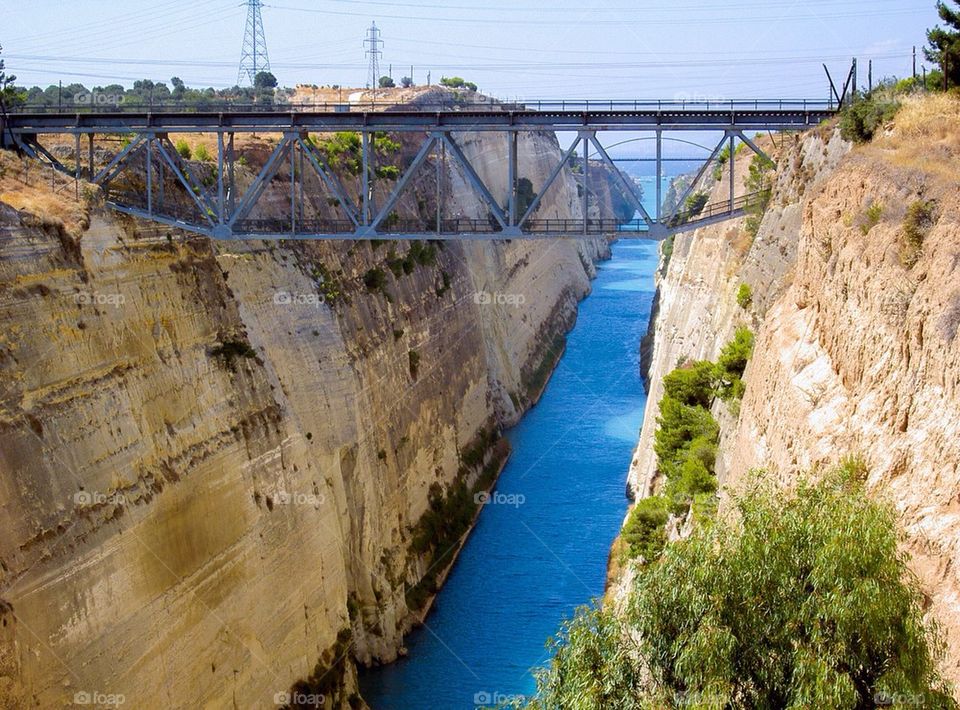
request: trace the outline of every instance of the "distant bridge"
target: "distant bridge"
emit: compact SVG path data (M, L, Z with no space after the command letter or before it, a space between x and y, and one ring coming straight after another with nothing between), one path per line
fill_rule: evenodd
M760 156L766 155L745 133L808 129L837 114L834 103L799 100L750 100L718 102L645 101L590 101L509 104L415 105L321 104L281 111L231 105L215 110L127 107L106 112L70 106L56 110L26 107L0 118L0 131L5 147L14 147L78 179L84 178L105 188L108 204L115 210L217 239L496 239L575 238L600 235L652 239L743 215L757 199L757 195L736 196L731 178L729 199L688 214L682 210L695 185L725 147L729 147L728 169L733 176L738 141ZM536 217L541 199L565 169L578 164L583 186L588 184L591 151L612 169L640 219L626 225L614 219L589 219L590 190L582 189L583 219L547 220ZM411 179L432 155L457 164L490 213L485 221L444 218L439 199L436 218L400 221L394 211ZM678 131L723 131L723 135L671 213L662 215L663 133ZM621 173L599 139L598 133L647 132L656 142L656 209L653 216L644 208L635 184ZM521 215L518 166L518 135L538 132L575 133L575 137ZM496 132L507 136L507 191L496 197L475 170L457 140L457 133ZM376 205L373 186L377 179L375 143L380 132L421 134L418 153L401 169L388 196ZM309 134L348 131L361 135L359 199L354 201ZM281 136L251 184L241 191L235 178L234 138L237 134L273 133ZM200 177L200 166L179 156L169 134L208 133L217 135L216 173ZM283 163L289 162L289 216L282 219L257 219L252 213ZM337 205L342 218L325 221L304 217L304 186L307 170L315 173L330 205ZM128 141L107 164L99 167L94 162L94 136L112 136ZM73 166L66 165L41 142L55 136L73 137ZM113 181L138 169L144 174L142 188L133 194L111 191ZM163 191L167 171L183 188L189 205L178 205Z

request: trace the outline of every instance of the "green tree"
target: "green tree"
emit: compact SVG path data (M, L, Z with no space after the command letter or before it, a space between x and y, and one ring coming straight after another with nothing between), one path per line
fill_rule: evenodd
M19 101L20 97L14 86L17 77L14 75L9 75L5 73L5 61L0 57L0 109L5 110L7 106ZM2 46L0 46L0 53L2 53Z
M394 81L391 77L387 76L380 76L378 83L380 88L394 88L396 85Z
M851 460L817 484L802 480L790 495L762 476L748 483L747 492L733 499L735 514L696 529L688 539L668 544L658 560L636 577L625 615L618 616L610 610L582 609L552 644L556 654L551 666L538 674L538 694L528 706L537 710L694 707L775 709L780 708L870 708L894 704L930 708L957 708L938 669L944 646L937 627L924 621L924 598L902 552L893 507L870 500L863 489L864 467Z
M274 89L278 86L278 82L274 74L265 71L261 71L256 74L254 78L254 88L259 89Z
M939 65L946 78L947 85L960 86L960 2L956 0L947 0L958 7L952 10L945 1L941 0L937 4L938 15L947 27L934 27L927 32L928 46L924 51L927 59Z
M171 93L173 100L181 100L186 92L186 86L182 79L178 77L171 77L171 84L173 88Z
M401 77L401 86L404 88L409 88L413 86L413 79L407 76Z

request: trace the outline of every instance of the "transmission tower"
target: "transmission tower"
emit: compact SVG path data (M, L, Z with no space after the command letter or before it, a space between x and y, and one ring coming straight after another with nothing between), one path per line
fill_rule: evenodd
M254 84L255 78L259 72L270 71L270 67L263 26L261 12L262 0L247 0L248 11L237 83L241 86L246 78L251 86Z
M382 53L380 48L384 43L379 38L381 34L374 21L367 32L367 39L364 40L365 47L368 47L366 54L369 58L369 66L370 86L375 92L378 87L380 75L379 58Z

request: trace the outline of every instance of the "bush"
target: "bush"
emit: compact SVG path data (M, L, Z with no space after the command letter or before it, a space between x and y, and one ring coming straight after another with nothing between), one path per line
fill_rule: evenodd
M739 286L736 297L738 306L742 309L747 310L752 306L752 289L748 284L743 283Z
M938 629L924 621L924 598L899 546L894 509L870 500L862 488L863 468L850 461L819 485L802 481L791 495L761 479L734 501L738 515L695 530L689 539L668 544L659 559L636 578L625 615L618 617L611 611L581 609L553 644L556 654L549 668L537 674L538 693L528 707L544 710L569 706L584 710L608 708L677 707L697 698L696 706L759 708L870 708L890 703L883 697L909 696L925 707L957 707L938 668L944 649Z
M235 371L236 367L236 362L238 358L257 359L257 354L247 342L237 339L233 339L222 342L210 350L210 355L220 360L231 371Z
M880 223L884 210L884 206L882 202L876 201L870 204L865 211L860 223L860 230L863 235L867 235L873 227Z
M208 162L212 160L212 156L207 148L204 144L199 144L194 151L194 157L197 161Z
M909 204L902 226L903 233L906 244L902 259L905 265L912 266L918 258L927 234L933 227L936 221L936 202L919 200Z
M699 361L688 367L675 369L664 378L664 384L665 396L672 398L687 406L700 406L706 408L710 407L716 395L715 390L715 369L713 363L706 361Z
M747 327L740 327L735 332L734 339L723 348L717 362L718 390L719 396L725 401L742 398L744 391L742 379L748 362L752 356L755 343L754 334Z
M707 203L709 198L708 194L703 191L698 191L687 198L684 205L684 212L687 218L695 217L700 214Z
M680 468L688 456L692 442L701 439L711 442L715 447L719 437L719 426L709 411L702 407L685 405L666 395L660 402L660 414L657 420L658 427L655 436L654 450L658 460L658 470L669 479L677 477Z
M441 85L451 88L465 88L471 91L477 91L477 86L475 83L466 81L460 77L442 77L440 81Z
M185 139L180 139L175 143L175 148L178 154L184 159L189 160L192 156L192 152L190 146Z
M893 119L900 107L900 103L896 100L891 92L885 88L880 88L867 96L845 107L841 112L840 127L841 136L846 140L858 143L864 143L870 141L878 129Z
M628 547L629 553L632 558L642 558L646 564L655 561L659 556L666 542L665 526L669 517L667 500L661 496L639 499L628 517L621 534Z
M364 283L368 291L372 292L384 289L387 282L386 273L380 267L375 267L368 270L364 276Z

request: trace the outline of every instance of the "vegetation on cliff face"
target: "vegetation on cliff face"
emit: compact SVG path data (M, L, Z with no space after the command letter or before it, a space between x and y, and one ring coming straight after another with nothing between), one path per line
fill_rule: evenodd
M552 643L556 659L538 676L538 693L528 707L539 709L661 708L678 706L772 708L862 708L896 704L956 708L937 666L943 650L938 629L924 620L922 592L907 569L907 556L898 548L899 536L893 507L869 499L862 486L867 471L858 460L849 460L817 484L802 480L793 494L786 494L761 474L734 501L730 515L707 526L699 526L689 538L667 545L659 561L646 567L636 578L625 614L619 616L608 610L582 609Z

